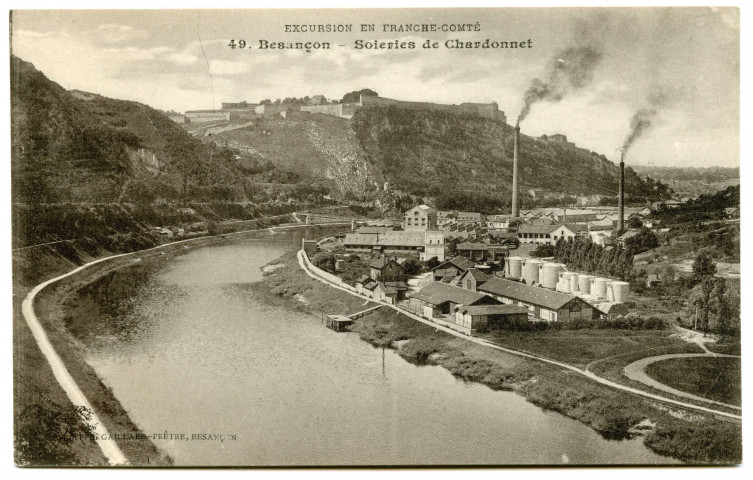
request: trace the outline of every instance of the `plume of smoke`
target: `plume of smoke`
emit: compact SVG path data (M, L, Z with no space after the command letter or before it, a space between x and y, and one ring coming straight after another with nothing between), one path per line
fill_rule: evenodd
M637 111L633 116L631 120L631 131L625 139L621 148L624 156L635 141L651 128L653 122L661 107L669 102L669 97L666 92L662 91L649 95L647 106Z
M560 101L571 91L581 89L588 85L593 80L593 70L602 58L602 54L592 46L574 46L561 51L554 57L545 80L537 78L532 81L524 96L524 106L518 118L518 124L527 117L533 104L543 101L556 102Z

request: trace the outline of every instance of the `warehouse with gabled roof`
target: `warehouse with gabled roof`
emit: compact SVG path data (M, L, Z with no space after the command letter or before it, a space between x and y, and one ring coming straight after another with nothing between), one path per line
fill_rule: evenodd
M551 322L581 320L591 320L599 312L593 306L577 296L500 278L492 278L477 288L479 292L487 293L503 303L523 306L527 308L530 316L535 319Z

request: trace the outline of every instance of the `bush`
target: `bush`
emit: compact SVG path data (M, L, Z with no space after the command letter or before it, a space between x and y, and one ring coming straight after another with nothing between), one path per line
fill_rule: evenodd
M39 402L23 406L15 422L14 440L15 460L18 465L47 466L69 465L78 463L70 447L76 442L95 442L94 427L91 423L92 419L92 412L85 407L72 405L65 407L59 405L43 395L40 395Z
M430 355L437 352L439 348L438 344L433 339L422 337L412 339L403 345L402 345L399 351L400 356L415 364L426 364Z
M312 263L317 267L329 273L335 274L335 269L336 259L334 254L326 252L318 252L312 259Z

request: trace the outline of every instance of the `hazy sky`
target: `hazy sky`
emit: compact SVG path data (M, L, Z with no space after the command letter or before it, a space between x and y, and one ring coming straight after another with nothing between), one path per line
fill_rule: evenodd
M659 91L668 99L657 110L652 128L634 143L626 163L684 166L739 166L739 15L737 9L701 8L644 9L548 9L277 10L153 11L15 11L12 18L12 53L31 63L62 86L145 103L157 108L179 110L219 108L222 101L250 101L321 94L338 99L350 91L369 87L385 97L451 103L496 101L513 124L522 107L524 92L534 78L543 77L560 50L575 45L588 45L602 54L589 84L566 95L561 101L536 103L521 128L528 135L562 133L577 144L619 160L618 150L629 133L631 117ZM466 40L531 41L533 49L461 50L355 50L354 40L415 41L420 46L427 38L439 42L454 38ZM450 24L479 22L480 31L460 33L384 33L383 24ZM258 50L259 40L332 42L331 51ZM285 24L334 24L353 24L353 33L285 33ZM228 49L230 39L244 39L251 48ZM375 24L377 32L360 33L360 24Z

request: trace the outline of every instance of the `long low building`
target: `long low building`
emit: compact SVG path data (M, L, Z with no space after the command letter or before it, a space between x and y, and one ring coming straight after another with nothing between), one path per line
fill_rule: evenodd
M510 280L499 278L492 278L477 288L479 292L487 293L503 303L523 306L527 308L529 316L535 319L550 322L580 320L592 320L599 311L582 299L577 296L551 290L541 287L532 286Z
M380 233L348 233L343 240L346 251L353 252L395 255L414 255L425 261L435 256L440 261L444 261L444 243L442 233L430 231L387 231Z

